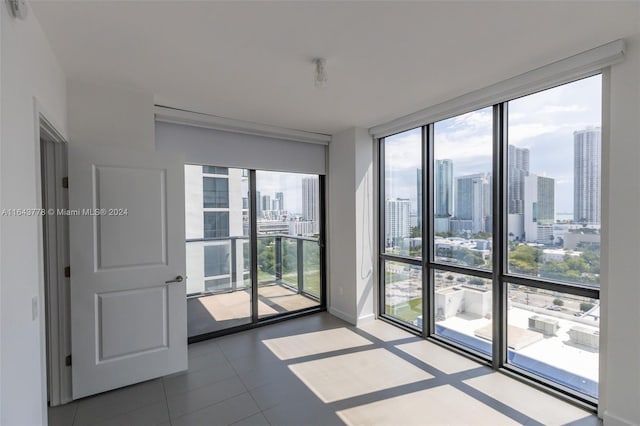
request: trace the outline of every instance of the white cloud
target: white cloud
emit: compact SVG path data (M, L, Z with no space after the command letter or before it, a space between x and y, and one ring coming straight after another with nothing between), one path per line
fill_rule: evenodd
M549 113L570 112L584 112L588 110L585 105L579 105L573 104L575 105L548 105L542 108L541 113Z

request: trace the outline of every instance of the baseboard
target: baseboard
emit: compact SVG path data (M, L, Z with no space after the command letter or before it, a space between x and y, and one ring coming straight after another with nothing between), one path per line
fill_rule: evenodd
M610 413L606 411L603 416L603 420L604 426L638 426L638 424L623 418Z
M329 307L328 310L329 313L353 325L357 325L357 321L355 317L333 307Z
M375 319L375 314L371 313L369 314L360 316L357 321L357 324L358 326L366 324L374 321Z

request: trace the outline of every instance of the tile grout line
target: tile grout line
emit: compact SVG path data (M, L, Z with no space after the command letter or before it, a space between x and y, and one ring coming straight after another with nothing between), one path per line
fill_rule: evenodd
M257 401L240 376L237 370L229 359L224 351L220 345L216 343L219 348L225 359L229 364L233 370L238 379L245 389L247 393L254 402L258 409L258 413L260 413L270 426L271 424L265 415L263 411ZM239 419L236 423L245 419L249 418L256 414L255 413L242 419Z
M243 394L244 393L249 393L247 392L249 391L234 395L219 401L215 402L202 407L195 410L186 412L180 415L175 417L175 421L176 420L191 414L196 413L209 408L213 406L221 404L226 402ZM170 416L171 418L171 414L169 414Z
M76 402L74 401L71 402L75 404L75 408L73 417L72 422L72 426L74 426L75 423L78 410L78 406Z
M165 403L167 411L167 413L169 421L169 426L171 426L173 425L170 412L169 409L168 402L168 398L166 393L166 389L164 381L164 378L162 378L161 381L163 389L163 391L165 399Z
M222 400L212 403L193 411L187 412L175 417L176 420L186 416L190 414L195 413L216 405L221 404L242 394L242 393L234 395L230 396ZM247 393L251 396L248 389L244 383L240 378L237 372L231 363L222 349L223 348L219 348L222 354L233 370L239 381L243 387L245 391L243 393ZM173 425L173 420L168 406L167 408L169 413L170 423L171 426ZM218 346L217 342L213 342ZM166 404L168 405L168 399ZM202 387L197 388L201 389ZM241 419L237 421L241 421Z
M103 418L96 420L94 419L85 425L90 426L113 419L115 417L127 415L139 410L149 407L159 402L158 400L153 402L148 402L137 407L117 414L107 416ZM117 391L122 389L131 388L139 385L146 384L150 383L154 381L160 381L163 387L164 392L164 384L162 378L159 378L151 379L144 382L138 383L121 388L117 388L106 392L104 394ZM78 405L74 418L74 426L77 420L77 415L80 407ZM89 396L85 399L89 399L102 394L95 395Z

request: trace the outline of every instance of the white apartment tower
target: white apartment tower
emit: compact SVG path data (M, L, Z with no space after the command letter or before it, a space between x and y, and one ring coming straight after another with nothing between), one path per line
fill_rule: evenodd
M319 196L319 181L318 177L304 177L302 180L302 212L303 220L317 222L319 219L319 208L318 204Z
M386 217L385 230L385 238L388 245L392 245L399 239L405 238L410 236L410 213L411 203L410 199L404 199L398 198L396 199L390 199L386 200L386 208L385 213Z
M601 131L600 127L591 127L574 132L574 221L594 225L600 225L601 203Z

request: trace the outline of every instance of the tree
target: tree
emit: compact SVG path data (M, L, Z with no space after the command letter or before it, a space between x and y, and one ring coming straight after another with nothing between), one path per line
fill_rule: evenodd
M470 266L478 266L484 264L484 261L481 253L475 252L465 248L460 248L453 251L453 258L457 260L461 263Z
M272 274L275 274L275 258L274 247L272 239L263 238L265 239L258 239L258 265L261 271Z
M422 233L420 228L416 226L411 228L410 235L411 238L418 238L422 236Z
M538 265L542 257L542 250L526 245L522 244L515 247L515 248L509 255L509 266L516 272L522 273L530 275L534 275L537 273Z
M553 301L553 304L556 306L562 306L564 305L564 301L563 300L559 298L555 298Z
M595 274L600 274L600 254L599 250L586 250L579 256L588 266L588 272Z

